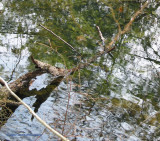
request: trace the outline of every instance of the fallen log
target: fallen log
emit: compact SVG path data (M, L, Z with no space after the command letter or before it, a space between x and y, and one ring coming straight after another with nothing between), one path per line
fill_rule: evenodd
M65 76L69 71L69 70L56 67L55 67L51 65L40 61L33 58L33 56L31 56L32 62L35 64L36 68L40 68L40 69L53 75L54 76L59 76L57 77L61 76Z
M6 86L7 90L11 93L11 95L15 98L21 103L24 104L22 105L26 107L24 108L27 108L30 113L44 126L48 129L54 134L60 138L65 141L70 141L68 139L61 134L55 130L48 124L37 115L30 107L31 106L29 106L24 102L12 91L11 90L8 85L6 81L4 80L2 80L4 79L0 77L0 80L2 84Z
M38 69L32 72L27 73L24 75L23 75L13 82L9 84L10 89L15 93L16 93L22 98L23 98L30 95L36 94L37 100L35 103L34 106L36 106L35 111L36 112L40 106L41 105L36 105L41 103L37 102L37 101L41 101L42 103L47 99L51 92L52 91L53 91L55 87L57 87L63 78L67 71L68 70L58 68L42 62L38 60L34 60L32 56L32 60L35 65ZM0 88L0 127L5 124L5 123L12 114L17 107L21 104L22 104L21 102L17 102L17 101L10 93L4 85L0 78L0 83L3 87ZM51 74L54 76L56 76L52 82L52 83L47 86L47 87L40 90L41 91L31 90L30 92L29 88L31 85L34 79L38 76L46 72ZM44 95L39 95L39 93L44 93ZM45 93L46 91L47 88L47 93Z
M35 118L48 129L53 133L63 140L66 141L70 141L58 132L52 128L36 114L33 110L16 95L15 92L20 91L21 88L29 88L31 82L33 78L46 72L48 72L52 74L54 76L59 76L48 86L48 90L49 88L51 92L57 85L55 85L60 83L64 76L68 71L67 70L58 68L42 62L37 60L34 60L32 56L32 60L33 62L39 70L34 71L26 74L22 76L15 81L8 85L3 79L3 78L0 77L0 83L3 87L0 90L0 104L1 108L0 113L0 126L2 126L12 114L12 112L9 108L4 105L2 105L5 100L7 101L10 95L10 94L19 101L15 103L17 104L18 102L24 105ZM45 101L50 93L47 91L46 96L45 98L40 95L39 98L43 98L44 99L41 99ZM9 100L13 105L14 101ZM38 108L40 106L38 101ZM34 104L37 105L37 102ZM42 90L40 92L44 90L42 88ZM39 100L38 98L37 96L37 100ZM44 89L46 89L45 87ZM5 102L4 104L6 104ZM58 83L57 82L58 80ZM7 87L4 87L5 86Z
M30 81L37 76L42 75L40 74L46 73L41 70L36 70L32 72L30 72L20 77L16 80L13 82L9 84L9 86L14 93L15 91L15 93L19 90L24 86L27 85L29 86ZM10 93L6 88L6 87L2 87L0 90L0 100L5 101L7 99L9 99ZM0 80L0 84L3 86L3 84Z
M44 73L49 73L56 77L62 77L66 75L69 71L69 70L56 67L55 67L51 65L40 61L35 59L31 56L31 59L33 63L34 63L36 68L37 68L39 69L32 72L30 72L20 77L16 80L13 82L9 84L9 86L14 93L16 93L22 88L25 86L26 87L28 86L29 87L31 80L37 76L38 76ZM4 104L4 100L5 101L7 102L7 98L8 99L10 95L9 91L7 91L6 87L3 87L0 89L0 105L2 100ZM0 80L0 84L3 86L3 84ZM13 101L12 104L14 103Z
M23 103L20 102L16 102L18 101L14 99L13 96L12 97L9 91L8 91L6 87L4 87L4 84L1 80L0 83L3 87L1 88L0 89L0 127L5 124L5 123L12 114L15 108L21 104ZM23 75L13 82L9 84L9 86L12 90L12 91L16 92L20 90L23 86L27 86L27 85L29 86L31 80L37 76L43 74L44 72L40 70L35 70L37 71L30 72L24 75Z

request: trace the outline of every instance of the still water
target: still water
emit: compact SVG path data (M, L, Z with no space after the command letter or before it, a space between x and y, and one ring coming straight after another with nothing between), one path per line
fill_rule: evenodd
M30 91L21 98L36 111L37 114L51 126L71 140L84 141L132 141L151 140L156 141L160 140L160 109L160 55L159 51L160 47L160 2L157 0L153 0L139 17L134 22L129 32L120 38L114 45L117 48L111 52L100 57L93 63L83 69L55 84L54 77L47 73L37 77L29 88ZM36 70L30 59L30 55L39 60L58 67L70 69L74 67L80 62L85 62L102 49L102 43L97 30L96 26L99 26L103 35L106 39L104 44L108 44L118 32L118 27L113 17L113 14L110 9L113 8L115 17L118 21L122 29L129 21L131 17L141 6L144 2L134 1L116 0L112 1L108 0L71 0L67 1L59 0L52 1L32 0L23 1L5 0L1 0L0 6L0 76L4 78L8 83L12 82L24 74ZM18 106L12 112L11 116L0 129L0 139L3 140L25 141L36 140L42 141L46 140L48 141L59 140L46 129L35 119L31 115L23 106ZM82 54L81 61L74 50L72 50L65 44L57 38L38 25L42 24L72 45L76 51ZM21 90L21 95L25 93L25 90Z

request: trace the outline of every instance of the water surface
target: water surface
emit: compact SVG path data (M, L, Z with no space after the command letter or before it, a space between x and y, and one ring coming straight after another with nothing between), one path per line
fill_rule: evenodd
M160 43L160 27L159 23L160 17L160 4L158 0L153 0L140 16L136 19L131 28L130 32L121 37L115 44L116 49L111 52L111 54L106 54L100 57L93 63L83 69L78 71L70 77L58 82L54 82L54 77L49 74L44 74L38 77L29 88L27 95L23 89L20 94L24 93L23 100L35 110L37 114L55 129L66 136L71 140L73 139L82 141L103 140L131 141L150 140L160 141L160 134L159 130L160 124L160 115L159 111L160 105L160 84L159 78L160 64L160 55L159 51ZM128 23L131 17L140 7L144 3L132 1L123 1L117 0L113 1L93 0L74 0L65 1L59 0L53 1L35 1L31 0L25 1L2 1L0 3L0 9L1 19L0 26L1 30L0 35L0 76L10 83L25 73L35 70L34 66L29 57L32 55L37 59L55 66L69 69L75 67L79 62L86 61L100 50L102 50L102 43L97 30L96 26L99 26L103 35L106 39L105 44L109 43L118 32L118 28L111 13L110 6L114 9L115 16L122 28ZM23 106L18 106L4 125L0 128L0 139L5 140L45 140L57 140L57 138L46 129L35 119L31 115ZM73 46L77 52L82 54L81 61L76 52L72 50L65 44L50 33L38 25L41 24L53 31ZM65 119L66 111L68 111Z

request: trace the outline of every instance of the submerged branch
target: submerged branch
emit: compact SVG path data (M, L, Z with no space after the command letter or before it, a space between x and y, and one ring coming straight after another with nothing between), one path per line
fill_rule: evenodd
M9 84L9 88L10 87L12 91L16 93L18 91L25 85L25 86L28 85L29 85L30 81L37 76L38 76L44 73L43 71L38 70L31 72L27 73L24 75L23 75L16 80ZM10 96L10 92L8 91L7 90L5 87L2 87L0 90L0 99L6 99ZM3 86L4 85L3 81L0 80L0 84Z
M153 63L160 65L160 61L147 57L143 57L135 54L133 55L140 58L142 58L151 62L155 62ZM132 55L134 54L129 54Z

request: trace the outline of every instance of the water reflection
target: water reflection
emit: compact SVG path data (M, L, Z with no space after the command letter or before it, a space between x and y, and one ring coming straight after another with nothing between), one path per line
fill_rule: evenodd
M41 94L37 94L34 89L28 91L32 96L24 98L24 101L35 109L38 114L55 128L61 132L63 130L66 110L66 106L68 102L68 97L70 94L68 113L64 133L71 139L82 140L149 140L159 140L159 124L160 120L159 107L159 94L160 90L159 83L159 66L160 62L159 53L159 1L153 1L145 11L135 22L132 27L131 32L125 35L115 44L116 48L111 54L113 57L106 55L99 57L94 63L82 70L74 74L72 80L65 80L60 83L56 90L52 90L43 92L44 88L40 89ZM0 75L4 77L7 81L12 81L27 72L34 69L34 67L28 58L31 53L35 58L49 63L53 65L58 64L67 68L71 68L76 65L79 60L71 50L63 43L46 31L41 29L38 25L39 23L43 24L67 41L83 54L84 62L101 48L101 42L95 25L100 26L104 37L107 38L106 44L112 39L113 35L117 33L117 26L108 7L112 6L115 11L115 15L122 27L129 21L132 14L140 8L141 3L137 2L124 2L118 1L114 2L108 1L73 1L63 2L60 0L53 2L31 1L15 2L14 0L4 4L5 8L2 12L1 33L0 60L1 70ZM28 111L20 105L15 111L12 116L2 128L0 138L11 140L34 140L38 138L30 134L40 134L39 140L52 140L57 138L46 130L34 118L31 122L31 116ZM36 88L40 85L45 85L46 82L40 79ZM44 76L46 80L52 81L52 78ZM49 50L50 42L54 50ZM21 133L30 135L21 137ZM15 134L16 136L9 136L6 134ZM61 53L61 57L56 54Z

